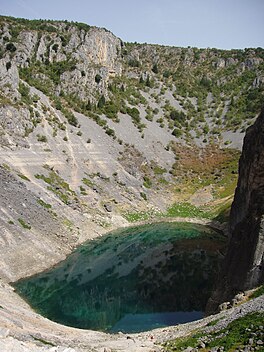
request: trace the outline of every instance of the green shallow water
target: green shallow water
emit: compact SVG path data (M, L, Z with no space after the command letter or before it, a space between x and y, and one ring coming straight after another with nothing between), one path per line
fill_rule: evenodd
M224 251L226 243L222 235L205 226L186 223L160 223L124 229L116 231L92 241L88 241L79 247L65 260L50 270L27 279L21 280L14 284L17 290L29 303L34 309L50 319L63 324L80 328L117 332L117 331L130 332L144 331L156 327L172 325L200 318L210 295L219 265L220 253Z

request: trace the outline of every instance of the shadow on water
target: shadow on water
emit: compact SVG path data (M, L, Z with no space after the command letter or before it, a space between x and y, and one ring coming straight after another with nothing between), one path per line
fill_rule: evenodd
M46 317L62 324L81 328L115 332L138 332L195 320L201 318L212 289L219 265L221 254L224 250L226 243L225 238L220 234L205 226L186 223L159 223L116 231L92 241L88 241L77 249L64 261L51 270L20 281L14 284L17 290L30 304L33 308Z

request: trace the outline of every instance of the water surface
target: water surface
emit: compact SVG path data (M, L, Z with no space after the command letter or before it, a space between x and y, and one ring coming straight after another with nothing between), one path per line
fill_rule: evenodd
M51 270L18 282L15 285L20 294L27 299L31 306L46 317L57 322L75 327L113 332L121 331L126 332L135 332L148 330L157 327L172 325L201 318L207 301L210 295L219 264L220 252L224 250L225 241L222 235L205 226L186 223L159 223L116 231L92 241L88 241L79 247L65 260Z

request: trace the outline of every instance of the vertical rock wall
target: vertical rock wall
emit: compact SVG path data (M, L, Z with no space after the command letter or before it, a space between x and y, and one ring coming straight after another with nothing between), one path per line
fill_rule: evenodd
M255 123L247 130L244 142L242 153L239 164L239 178L231 210L230 219L230 234L228 250L224 261L222 270L218 281L218 285L207 305L207 312L211 313L216 311L220 303L232 299L233 296L240 291L250 289L264 282L264 108Z

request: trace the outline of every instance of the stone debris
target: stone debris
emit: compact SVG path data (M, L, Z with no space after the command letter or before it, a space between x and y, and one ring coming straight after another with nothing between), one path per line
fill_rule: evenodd
M0 338L5 338L9 335L10 331L9 329L4 328L0 328Z

